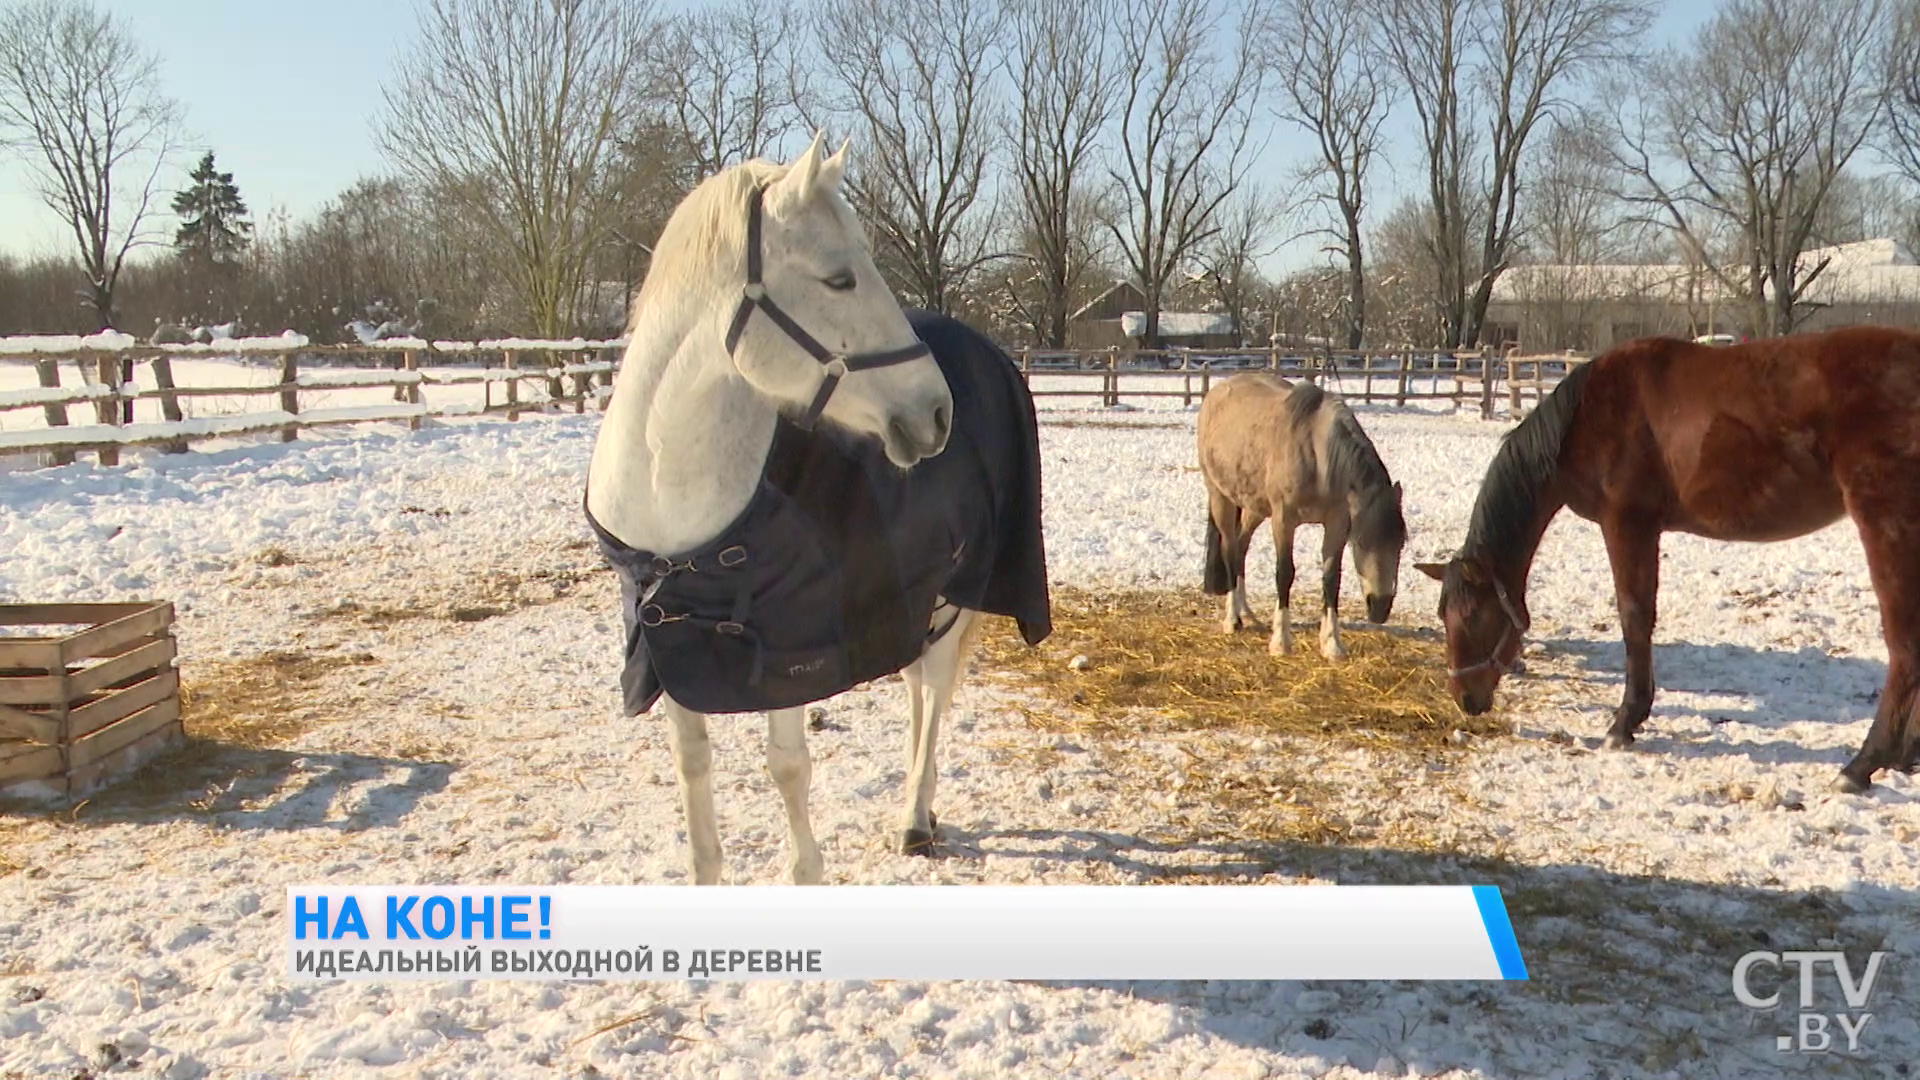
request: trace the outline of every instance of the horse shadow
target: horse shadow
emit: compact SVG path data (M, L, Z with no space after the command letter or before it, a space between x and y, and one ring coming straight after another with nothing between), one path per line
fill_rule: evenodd
M1780 889L1633 875L1573 863L1533 864L1431 851L1209 840L1160 841L1108 829L990 829L953 835L964 846L998 858L1089 864L1098 878L1128 883L1259 884L1279 875L1349 885L1499 885L1530 976L1526 982L1294 981L1044 981L1042 986L1099 990L1171 1006L1165 1040L1196 1030L1249 1050L1288 1054L1313 1076L1345 1064L1364 1073L1435 1075L1470 1069L1488 1077L1618 1078L1660 1075L1739 1077L1782 1075L1883 1076L1879 1066L1920 1056L1920 1027L1909 1023L1920 979L1892 962L1884 966L1872 999L1891 1019L1855 1053L1780 1054L1776 1039L1794 1034L1797 1015L1793 969L1756 966L1750 988L1762 998L1783 987L1781 1008L1752 1011L1731 991L1731 971L1748 951L1839 947L1859 966L1868 951L1890 949L1895 960L1920 946L1920 894L1870 884L1846 889Z
M1764 733L1811 720L1850 724L1873 716L1888 668L1884 662L1848 655L1834 656L1819 648L1763 649L1734 644L1667 643L1654 645L1655 704L1636 742L1689 757L1744 756L1761 763L1844 764L1851 756L1851 750L1810 748L1790 739L1700 740L1674 739L1662 734L1660 721L1664 717L1696 717L1716 726L1733 721ZM1591 704L1596 717L1596 739L1603 733L1625 683L1625 651L1620 640L1558 639L1548 642L1549 651L1573 658L1584 669L1579 678L1602 687ZM1706 707L1671 700L1677 694L1694 694L1724 699ZM1528 672L1518 677L1545 681L1576 678L1565 674Z
M279 832L313 830L347 833L396 827L412 813L422 800L445 790L455 769L454 763L339 752L308 752L251 747L198 739L149 763L131 775L68 809L50 809L44 805L0 803L0 812L45 813L84 825L139 824L191 821L234 830Z

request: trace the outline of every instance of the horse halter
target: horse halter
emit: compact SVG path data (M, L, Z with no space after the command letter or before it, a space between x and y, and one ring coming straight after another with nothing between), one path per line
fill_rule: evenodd
M1450 678L1457 678L1484 669L1491 668L1501 677L1512 671L1511 666L1498 659L1510 636L1516 633L1524 635L1530 625L1530 621L1522 617L1512 602L1506 589L1496 576L1491 581L1507 622L1500 638L1487 658L1477 663L1459 668L1450 668L1448 672Z
M794 342L816 359L825 369L823 380L806 412L794 422L804 430L811 430L820 418L840 380L848 373L885 367L932 355L930 347L921 341L896 349L854 354L839 354L825 347L802 327L771 298L762 281L762 235L764 186L756 187L750 206L746 243L746 279L742 296L725 339L725 348L733 356L754 311L759 309Z

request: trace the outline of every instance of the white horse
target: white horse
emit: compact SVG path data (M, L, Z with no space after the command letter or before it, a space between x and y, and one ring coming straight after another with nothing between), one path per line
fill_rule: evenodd
M791 166L755 161L724 171L695 188L670 217L631 315L630 340L592 458L585 502L603 537L641 552L694 553L739 520L758 490L781 416L810 430L816 420L881 441L886 459L904 471L946 448L955 404L943 372L895 300L866 249L859 224L840 193L847 148L826 157L819 136ZM931 854L936 821L931 809L938 733L962 670L978 614L943 601L929 643L903 671L909 694L907 807L900 824L906 853ZM706 716L663 694L687 825L693 881L716 884L721 870ZM767 767L788 811L793 882L819 883L824 868L808 815L810 766L804 706L768 710ZM721 632L740 633L738 624L720 623Z

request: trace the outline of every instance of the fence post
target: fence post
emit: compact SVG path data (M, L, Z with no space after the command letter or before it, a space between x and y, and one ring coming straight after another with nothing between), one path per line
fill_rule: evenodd
M601 387L610 389L614 385L615 373L611 370L599 373L599 382ZM605 412L610 408L611 394L600 396L598 404L600 411ZM606 349L601 352L615 352L611 349ZM617 359L609 362L618 363Z
M504 354L504 364L510 376L505 380L506 403L509 407L507 411L507 418L510 422L517 421L519 410L513 407L518 403L518 377L514 373L517 369L518 353L514 350L507 350Z
M184 419L171 369L170 356L162 353L153 357L150 362L164 420L176 424ZM163 454L186 453L190 446L185 438L164 443L161 448Z
M1482 345L1481 354L1481 369L1482 375L1481 408L1482 419L1493 420L1494 384L1497 372L1493 360L1493 351L1491 346Z
M1269 348L1269 368L1276 376L1280 370L1280 349L1277 341L1270 337Z
M34 365L40 387L46 389L60 389L58 361L53 359L36 359ZM43 406L46 422L50 428L68 426L68 418L65 403L48 403ZM54 450L47 453L47 463L52 466L71 465L76 457L71 450Z
M1022 346L1019 351L1018 366L1024 384L1030 388L1030 347Z
M547 389L549 401L557 406L565 397L564 379L557 370L565 363L556 363L564 354L548 351L544 356L544 366L547 372Z
M591 391L592 377L590 372L578 372L574 376L576 414L584 414L587 399ZM594 354L592 350L582 350L577 357L577 362L583 365L591 363Z
M1358 354L1359 359L1363 367L1364 377L1363 399L1364 403L1371 404L1373 400L1372 393L1372 386L1374 371L1373 356L1367 353L1363 352Z
M1190 354L1182 356L1183 388L1183 407L1191 407L1192 401L1192 366ZM1203 360L1202 364L1203 368L1207 362Z
M1396 406L1404 407L1407 399L1411 370L1411 352L1402 352L1399 356L1396 398Z
M419 382L413 381L406 384L406 403L413 405L422 404L423 396ZM416 374L419 369L417 352L411 349L403 351L403 371ZM408 418L408 427L411 432L421 430L422 416L415 415Z
M1203 401L1210 390L1210 375L1211 361L1203 361L1201 368L1201 394Z
M1518 368L1519 363L1515 351L1511 350L1506 353L1506 375L1509 385L1510 411L1512 416L1517 418L1522 407L1522 390Z
M300 411L299 395L297 382L298 376L297 353L289 351L281 355L280 382L280 399L282 411L297 416ZM281 430L281 442L290 442L297 439L298 423L285 425Z
M108 389L110 395L96 400L96 410L100 424L118 427L122 424L119 405L121 395L120 366L117 356L102 355L96 358L96 374L102 386ZM117 443L101 444L98 454L99 463L104 466L117 466L119 462L119 447Z
M1108 407L1117 407L1119 400L1118 367L1119 346L1110 346L1107 359L1107 370L1103 380L1105 387L1103 402Z

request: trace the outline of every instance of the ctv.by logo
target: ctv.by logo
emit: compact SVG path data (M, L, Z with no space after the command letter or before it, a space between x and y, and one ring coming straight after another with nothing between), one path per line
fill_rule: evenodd
M1776 1037L1776 1048L1782 1052L1824 1053L1833 1048L1834 1038L1831 1027L1837 1025L1846 1040L1847 1052L1857 1052L1861 1033L1875 1016L1866 1010L1886 952L1871 952L1864 972L1856 982L1847 957L1840 951L1753 951L1742 956L1732 971L1732 987L1737 1000L1753 1010L1772 1010L1780 1004L1780 990L1765 997L1754 994L1747 983L1752 967L1763 963L1777 968L1790 963L1798 968L1799 1008L1796 1033ZM1815 1010L1815 974L1822 963L1829 965L1849 1011L1829 1014Z

